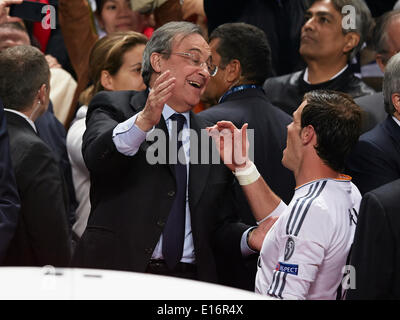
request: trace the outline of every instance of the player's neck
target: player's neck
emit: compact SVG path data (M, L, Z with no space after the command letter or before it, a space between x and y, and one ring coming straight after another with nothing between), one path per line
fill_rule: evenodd
M340 178L340 173L334 170L325 164L320 159L310 163L310 162L306 165L302 165L295 173L296 186L300 186L316 180L323 179L336 179Z

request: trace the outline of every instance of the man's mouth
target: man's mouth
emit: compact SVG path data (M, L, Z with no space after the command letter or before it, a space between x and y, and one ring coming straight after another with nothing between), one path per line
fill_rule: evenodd
M305 42L314 41L314 39L308 35L304 34L306 35L302 35L301 37L301 41L307 41Z
M197 89L201 89L202 88L202 84L198 82L192 80L188 80L188 83L192 86Z

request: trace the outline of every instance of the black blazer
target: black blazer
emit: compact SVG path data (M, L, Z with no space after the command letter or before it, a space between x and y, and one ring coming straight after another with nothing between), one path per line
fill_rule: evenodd
M64 127L54 115L52 104L50 100L49 106L45 113L38 118L35 123L39 136L50 148L53 151L55 156L58 157L59 161L67 188L69 197L69 210L67 213L67 217L69 222L70 230L75 222L75 211L78 206L75 194L75 190L72 178L72 171L66 147L66 131Z
M373 89L368 86L360 79L355 76L350 67L348 67L344 72L334 79L318 84L309 84L304 81L303 77L306 69L279 77L268 78L265 82L263 86L267 96L271 103L291 115L299 106L303 99L305 93L315 90L333 90L343 92L348 94L355 98L376 93Z
M355 267L356 283L356 289L348 289L346 297L348 300L363 299L400 299L400 277L399 273L400 259L400 204L399 200L400 192L400 180L396 180L379 188L365 194L361 203L360 211L351 255L350 264Z
M6 112L12 162L21 201L21 210L16 231L9 248L5 261L5 265L16 266L42 266L46 265L61 266L67 266L71 255L71 248L69 230L66 214L68 207L68 198L66 188L60 168L51 150L39 137L27 121L17 114Z
M6 254L10 242L14 234L17 224L20 207L20 201L18 193L10 156L9 145L9 140L7 130L7 125L2 104L0 100L0 265L1 265Z
M150 165L146 159L146 150L151 144L145 140L135 156L129 157L118 152L112 139L112 132L117 124L126 120L142 109L146 102L148 92L120 91L118 92L100 92L91 100L86 120L87 128L83 138L83 155L91 176L91 212L86 229L77 247L73 262L74 266L144 272L161 235L173 202L176 188L174 170L169 164L160 164ZM240 238L247 226L234 222L236 217L231 216L230 185L233 180L232 175L223 164L216 165L206 164L190 164L189 173L189 202L195 254L199 280L215 282L217 278L213 249L216 244L224 245L227 251L240 255ZM209 125L191 113L191 128L200 135L200 129ZM165 121L162 117L157 127L168 135ZM191 153L195 147L191 144Z
M362 134L372 129L377 125L383 121L384 121L387 116L384 105L384 98L382 92L378 92L371 95L364 96L354 99L356 103L360 106L363 111L363 117Z
M392 116L387 116L386 120L370 131L362 135L352 152L347 162L347 173L352 176L354 182L362 194L363 194L389 182L400 178L400 127L392 118Z

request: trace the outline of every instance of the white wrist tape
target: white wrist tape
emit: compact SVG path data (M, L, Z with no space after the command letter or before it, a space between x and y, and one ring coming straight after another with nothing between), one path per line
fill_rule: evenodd
M238 181L241 186L248 185L256 181L260 176L260 175L256 167L252 161L251 164L248 168L244 169L236 169L234 173Z

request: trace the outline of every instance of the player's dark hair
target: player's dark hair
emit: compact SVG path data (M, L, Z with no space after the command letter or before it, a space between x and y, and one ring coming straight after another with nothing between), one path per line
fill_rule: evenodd
M309 92L304 95L304 99L307 103L302 112L301 117L301 128L311 125L314 129L317 136L317 144L315 148L318 155L329 167L338 172L340 172L344 169L347 156L359 138L361 131L362 112L360 108L348 94L333 91L318 90Z

